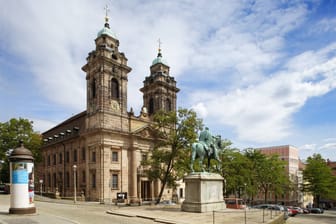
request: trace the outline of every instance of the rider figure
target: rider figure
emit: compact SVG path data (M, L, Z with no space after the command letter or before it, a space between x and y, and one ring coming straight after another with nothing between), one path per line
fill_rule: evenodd
M213 137L207 126L204 131L201 132L199 137L199 141L203 143L205 149L207 152L209 158L214 151L213 138Z

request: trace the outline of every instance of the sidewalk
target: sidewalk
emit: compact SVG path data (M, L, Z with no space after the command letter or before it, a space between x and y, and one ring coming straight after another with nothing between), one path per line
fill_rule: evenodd
M155 223L178 224L208 224L219 223L223 224L244 223L245 219L245 211L237 209L227 209L219 211L204 213L193 213L181 211L181 205L145 205L139 206L135 205L129 206L126 205L102 204L98 202L89 202L77 201L77 205L92 206L102 206L106 207L106 213L112 215L130 217L136 217L151 220ZM248 224L254 224L263 223L263 215L265 223L266 223L275 217L277 214L271 214L270 211L265 211L253 209L253 210L246 210L246 219ZM34 200L52 203L71 204L75 204L72 200L50 199L52 198L41 197L36 195Z

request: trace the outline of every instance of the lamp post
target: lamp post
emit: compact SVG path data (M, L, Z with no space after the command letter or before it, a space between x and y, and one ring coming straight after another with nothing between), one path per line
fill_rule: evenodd
M73 165L74 179L74 202L75 204L77 200L76 195L76 172L77 166L75 165Z
M43 185L42 187L43 183L43 179L41 179L39 180L40 186L40 190L41 200L42 198L42 191Z
M225 178L224 179L224 195L226 198L226 196L227 182Z

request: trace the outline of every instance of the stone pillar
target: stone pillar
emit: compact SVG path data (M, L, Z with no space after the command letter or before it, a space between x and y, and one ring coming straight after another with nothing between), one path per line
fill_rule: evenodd
M134 203L138 202L137 197L137 174L136 157L136 152L135 148L131 148L131 156L130 167L130 171L129 171L131 175L130 176L130 180L129 191L130 189L129 195L130 203Z
M208 212L216 210L222 210L226 208L225 202L223 198L223 180L225 179L218 174L210 173L193 173L183 178L186 184L185 189L185 199L182 205L182 211L191 212Z
M33 156L30 150L24 148L22 141L21 143L21 147L14 149L9 157L10 165L10 172L11 190L10 205L9 214L31 214L36 212L36 208L34 204L34 169Z

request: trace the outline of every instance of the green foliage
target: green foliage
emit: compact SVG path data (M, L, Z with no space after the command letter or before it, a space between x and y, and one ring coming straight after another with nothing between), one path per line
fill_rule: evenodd
M283 195L290 184L289 177L284 168L285 166L285 162L279 159L278 155L272 155L268 156L263 154L258 150L250 149L245 150L245 155L249 160L250 167L251 173L251 191L256 193L261 190L264 192L264 200L266 204L268 199L268 192L272 192L277 196Z
M290 183L284 167L284 162L279 159L277 155L269 156L262 154L259 150L251 149L246 149L242 154L238 149L230 148L231 142L227 141L226 148L221 155L222 167L220 173L225 179L225 183L226 185L224 190L227 195L233 194L238 197L249 197L252 201L254 195L261 191L264 192L265 197L264 200L267 201L267 193L271 191L276 195L282 195Z
M35 161L40 161L41 159L40 151L39 150L42 142L41 137L39 133L33 131L32 122L27 119L19 118L20 119L11 118L8 122L0 123L0 160L4 161L1 172L1 181L5 182L9 182L8 154L9 156L10 151L20 146L20 140L22 140L25 147L32 151Z
M142 162L142 165L151 167L145 171L151 180L159 179L161 181L162 185L157 203L159 203L162 196L163 190L166 185L173 187L177 179L182 178L184 174L188 172L188 165L190 160L189 149L191 144L196 141L198 132L202 127L202 120L197 118L196 114L193 110L181 109L181 108L176 112L172 111L168 112L164 111L159 111L154 115L153 120L154 121L152 126L154 138L154 148L149 159Z
M313 194L314 198L314 203L318 206L321 198L336 199L336 190L335 188L336 180L335 176L333 176L331 168L327 166L326 161L322 158L320 154L315 154L311 157L308 157L306 167L303 172L303 176L304 182L303 189L305 192L309 192Z

